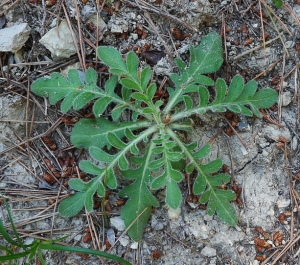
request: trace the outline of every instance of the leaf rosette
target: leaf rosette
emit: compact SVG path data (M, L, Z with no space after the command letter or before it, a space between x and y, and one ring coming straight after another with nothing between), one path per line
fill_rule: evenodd
M37 80L31 86L32 92L44 97L48 96L51 104L61 101L61 110L64 114L73 107L77 111L90 102L94 101L93 110L96 120L82 119L76 123L72 132L71 141L76 147L82 147L89 151L93 161L82 161L79 166L83 171L96 176L87 182L77 179L69 180L69 186L77 192L60 202L59 213L63 216L73 216L85 207L89 213L93 210L93 195L104 196L106 188L114 189L118 187L118 171L124 177L133 181L130 185L122 188L118 195L129 198L121 213L130 236L136 241L142 238L144 228L151 213L151 208L160 205L151 191L166 188L166 205L175 209L181 205L182 195L179 184L184 177L183 172L192 173L196 175L193 187L193 192L200 195L200 203L207 204L207 211L209 215L217 214L219 218L229 225L237 225L237 218L234 208L230 202L236 197L233 191L220 189L220 186L229 182L231 177L227 174L218 173L222 165L220 158L203 165L202 160L209 155L211 147L207 144L194 142L186 143L182 136L182 132L192 133L192 115L199 115L209 112L222 112L229 111L247 116L255 115L261 117L260 108L269 108L277 101L277 93L268 87L257 91L257 83L253 80L246 83L240 75L233 77L228 87L222 77L214 81L205 74L217 72L223 61L223 54L220 35L212 32L205 36L197 47L190 47L190 61L186 63L180 59L175 60L179 72L170 76L174 86L167 88L169 98L165 106L162 101L155 98L157 88L155 83L151 83L152 72L149 66L139 70L139 60L133 52L129 52L125 60L115 48L102 46L98 48L97 53L101 61L109 67L110 77L103 88L97 86L97 73L89 68L83 76L78 70L70 70L67 78L58 72ZM109 106L112 109L108 119L102 116ZM216 95L212 99L207 86L213 87Z

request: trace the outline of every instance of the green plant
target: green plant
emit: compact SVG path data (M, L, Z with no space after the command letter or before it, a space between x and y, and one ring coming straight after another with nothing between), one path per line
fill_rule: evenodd
M70 179L69 185L76 193L60 203L59 211L62 216L75 216L84 206L89 213L93 210L93 196L96 192L100 197L104 196L105 190L103 180L110 189L117 189L116 168L119 168L125 178L133 180L132 184L120 190L120 196L129 198L121 213L127 227L131 226L128 233L136 241L141 239L144 227L150 215L151 207L160 205L150 190L156 190L166 186L166 204L174 210L180 206L182 196L178 184L183 178L183 174L175 165L186 163L182 169L188 173L195 172L196 176L193 186L193 194L201 194L200 203L207 204L208 215L218 214L219 218L231 226L237 223L235 211L229 202L235 198L234 191L219 189L222 183L228 183L231 177L227 174L219 173L211 175L219 170L222 165L221 158L202 165L201 160L210 153L210 145L199 146L196 142L183 140L183 131L192 134L192 121L190 116L203 114L208 111L223 112L227 110L249 116L255 115L261 117L260 108L267 108L273 105L277 98L276 92L268 88L256 92L257 84L254 80L245 84L240 74L235 76L228 87L223 79L219 78L215 82L204 74L216 72L223 62L221 40L217 33L209 33L196 48L190 46L190 59L188 65L180 59L175 60L180 74L172 74L170 78L174 84L174 88L168 87L169 98L167 103L155 98L156 84L150 82L152 73L150 67L139 69L138 57L132 52L128 52L125 63L119 52L111 47L99 47L97 51L99 57L109 68L111 75L103 88L97 87L97 73L92 69L87 69L83 81L76 70L70 70L67 78L58 73L36 80L31 87L33 92L41 96L49 96L50 103L54 104L61 100L61 111L65 114L72 106L76 111L82 108L88 103L94 100L93 110L96 120L82 119L73 127L71 142L77 147L83 147L87 149L94 160L99 162L81 161L80 168L85 172L96 175L90 182L84 182L79 179ZM112 106L111 119L107 119L101 116L109 105ZM212 101L207 86L214 86L216 97ZM126 114L132 121L124 121L121 114Z
M11 262L24 257L26 264L29 264L34 258L37 255L42 265L46 264L42 254L42 250L51 250L81 253L94 255L109 259L114 260L122 264L131 265L131 264L122 258L105 252L85 248L68 246L60 245L55 243L60 241L67 237L65 237L54 240L53 242L49 241L43 241L36 239L31 244L27 245L23 243L17 231L12 218L7 202L4 200L5 205L14 236L17 239L13 239L9 234L5 228L1 219L0 222L0 233L3 238L11 246L0 245L0 250L7 252L5 255L0 256L0 262L8 261L8 264L12 264Z
M283 3L283 1L281 0L272 0L273 3L276 8L278 8L282 7Z

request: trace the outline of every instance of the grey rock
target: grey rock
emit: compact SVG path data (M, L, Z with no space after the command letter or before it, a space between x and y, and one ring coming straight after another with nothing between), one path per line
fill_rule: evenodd
M216 249L212 248L208 246L206 246L201 250L201 254L207 257L212 257L216 256Z
M127 32L128 30L128 21L125 19L117 17L112 16L110 22L109 20L108 27L109 27L111 32L114 33L120 33Z
M59 26L52 29L47 33L40 39L40 43L42 44L51 52L53 59L64 58L68 58L72 55L76 53L76 49L73 40L71 32L68 25L66 21L62 21Z
M282 106L284 106L284 107L289 105L292 101L292 96L290 92L288 90L287 92L283 92L282 95Z
M21 24L12 26L12 27L5 28L0 30L0 51L10 51L14 53L21 49L25 42L28 40L30 32L31 29L27 23L23 23Z
M130 240L128 236L127 235L123 235L123 236L119 238L119 241L121 245L125 247L129 244Z
M104 21L101 16L97 16L97 14L91 14L88 18L86 22L87 23L92 23L96 28L98 24L98 36L99 40L101 40L103 39L103 35L106 30L107 32L107 26L105 22Z
M288 47L288 49L294 47L295 46L295 42L293 41L286 41L285 45L287 49Z
M125 230L125 226L123 218L122 220L119 216L115 217L110 218L110 220L111 226L115 227L118 231L123 231Z

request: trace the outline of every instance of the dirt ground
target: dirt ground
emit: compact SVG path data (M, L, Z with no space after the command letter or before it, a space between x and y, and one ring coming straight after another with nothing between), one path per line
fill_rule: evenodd
M0 0L0 27L3 29L26 22L30 28L29 37L19 52L0 52L0 191L8 200L18 231L27 243L34 238L47 239L69 235L64 244L105 250L122 257L134 264L240 264L282 264L293 265L300 264L300 210L299 117L300 1L283 1L282 8L276 8L271 1L229 0L190 0L175 1L171 0L136 1L54 0ZM161 206L155 210L148 223L142 241L137 244L130 239L118 224L122 201L116 196L122 185L108 195L106 209L117 243L110 249L102 211L96 199L95 211L89 215L84 212L73 218L61 218L57 212L57 203L69 193L67 182L76 172L77 161L86 157L85 151L74 148L70 142L72 123L78 118L91 116L91 105L80 111L71 111L65 115L60 112L59 104L51 106L48 101L31 93L29 87L33 81L54 71L65 72L67 68L85 69L93 66L101 75L106 73L101 63L95 60L95 50L98 45L108 45L116 48L124 54L133 49L139 56L143 67L149 63L154 71L154 78L158 84L176 70L174 58L178 57L188 61L188 47L199 43L202 37L212 31L219 32L223 39L224 63L217 75L229 81L237 72L247 80L256 79L260 87L270 87L279 92L278 104L264 112L264 119L225 116L209 113L200 117L194 117L195 129L193 137L204 143L215 137L210 158L222 158L232 177L230 188L235 185L242 190L239 200L232 202L238 212L239 224L235 227L228 227L215 216L208 216L202 206L187 197L187 183L183 182L181 188L185 197L176 220L168 217L172 214L164 206L164 191L157 192ZM69 52L67 43L60 53L50 52L46 47L52 40L40 41L43 36L62 22L72 26L74 37L79 40L76 49L66 58L61 58ZM102 264L103 260L66 253L44 252L47 264ZM5 208L2 204L0 215L5 224L9 224ZM49 181L49 172L57 172L57 180ZM92 232L92 240L87 240L87 227ZM264 248L259 246L259 239L266 244ZM72 43L72 37L63 37ZM53 165L62 165L52 171ZM153 54L142 51L159 51ZM25 264L22 259L15 264ZM262 234L261 227L269 236ZM104 264L115 264L111 260ZM161 59L155 56L164 54Z

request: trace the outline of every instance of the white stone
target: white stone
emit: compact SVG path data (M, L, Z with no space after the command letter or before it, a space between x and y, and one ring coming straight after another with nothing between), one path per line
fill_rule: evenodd
M107 239L111 246L112 244L112 247L115 243L115 234L114 230L110 228L109 230L108 228L107 235Z
M24 245L29 245L33 243L34 242L34 238L30 237L27 237L24 242Z
M181 208L179 206L178 208L174 210L175 209L169 208L168 211L168 216L169 218L174 220L178 219L179 216L181 212Z
M290 201L291 200L287 199L282 198L284 199L279 199L277 202L278 209L279 208L285 208L289 206L290 205Z
M120 239L119 237L119 241L122 246L126 247L129 243L129 237L127 235L123 235Z
M287 41L285 44L286 48L288 48L288 49L293 47L294 45L295 47L295 42L293 41Z
M130 14L130 18L134 20L136 19L136 13L132 12Z
M264 157L268 157L269 153L264 149L262 153L262 154Z
M23 59L23 53L22 49L19 49L19 50L15 52L14 57L15 63L22 63Z
M131 35L133 40L137 40L138 38L138 34L134 33L130 33L130 35Z
M111 19L108 24L108 27L110 27L110 31L113 33L119 33L128 32L128 21L125 19L117 17L112 16Z
M122 220L119 216L115 217L110 218L110 222L111 226L115 227L118 231L123 231L125 230L125 226L123 218Z
M25 42L28 40L31 28L29 27L27 23L23 23L21 24L12 26L12 27L5 28L0 30L0 51L10 51L14 53L21 49Z
M207 257L212 257L216 256L216 249L206 246L201 250L201 254Z
M61 22L59 26L52 29L47 33L40 39L40 43L42 44L51 52L53 59L62 58L68 58L72 55L76 53L76 51L71 32L68 25L66 21L65 20Z
M292 139L292 144L291 142L292 148L292 150L295 151L297 150L298 144L298 140L296 136L295 135Z
M107 26L105 22L104 21L101 16L97 16L97 14L91 14L87 20L86 23L92 23L96 28L98 24L98 36L99 40L101 40L103 39L103 35L107 30Z
M259 265L260 263L260 261L256 260L255 259L252 263L252 265Z
M54 18L49 26L51 28L55 27L56 25L57 27L57 18Z
M284 107L289 105L291 103L292 99L291 93L288 91L287 92L283 92L282 95L282 106L284 106Z
M284 88L288 86L288 83L285 81L282 82L282 87Z
M74 238L75 243L76 241L78 241L76 242L81 241L82 235L78 234L80 235L76 235Z
M131 249L137 249L138 247L138 242L133 242L130 246Z

